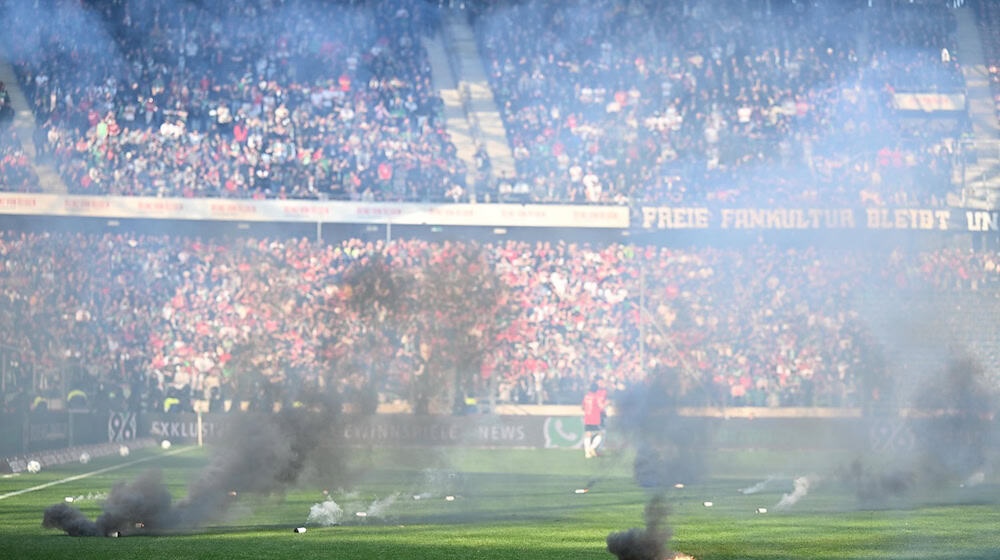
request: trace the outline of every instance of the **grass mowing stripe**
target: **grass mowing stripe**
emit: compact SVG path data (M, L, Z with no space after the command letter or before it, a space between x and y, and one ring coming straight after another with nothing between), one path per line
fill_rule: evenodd
M0 500L43 489L53 486L87 478L96 475L116 470L160 458L185 452L195 448L195 446L190 446L171 451L161 454L134 460L123 464L114 465L93 471L42 484L40 485L19 490L0 495Z

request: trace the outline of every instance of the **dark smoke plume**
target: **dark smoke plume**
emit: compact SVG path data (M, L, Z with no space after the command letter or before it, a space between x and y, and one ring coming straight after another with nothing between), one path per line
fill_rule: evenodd
M672 368L665 368L649 375L645 381L617 394L614 399L616 412L615 425L636 450L634 469L635 480L643 487L667 487L679 482L688 483L697 480L703 471L704 461L701 451L705 437L703 424L694 419L682 417L677 413L678 401L683 394L685 383L680 372Z
M663 494L656 494L647 505L645 511L646 528L634 528L621 532L612 533L608 535L606 541L608 551L615 555L619 560L662 560L670 554L667 543L672 533L666 522L668 508Z
M63 530L70 536L97 536L98 532L96 523L90 520L78 509L63 503L58 503L47 508L44 513L42 525L45 528L55 528Z
M321 459L326 472L343 472L335 453L324 452L324 443L332 438L341 407L335 398L314 392L302 396L303 406L284 408L280 413L252 418L238 418L228 430L222 444L215 449L211 462L190 485L187 499L174 503L157 470L147 471L132 482L115 484L103 506L103 513L93 522L75 508L62 503L45 509L42 527L63 529L70 536L108 536L114 534L156 533L195 528L220 519L241 494L272 495L282 493L298 480L307 467Z
M868 505L880 505L890 498L896 498L904 496L916 483L917 479L915 471L895 468L883 472L875 469L867 468L860 460L856 460L840 473L841 480L854 490L859 502Z
M152 529L172 527L177 525L179 521L176 517L179 512L171 506L171 495L162 482L159 470L149 470L130 483L120 482L115 485L103 505L103 513L94 521L90 521L77 509L64 503L51 506L44 511L43 527L64 529L70 536L106 536L116 532L124 534L148 527Z
M981 364L970 358L963 358L952 361L937 382L926 385L915 400L915 407L933 416L926 421L914 424L916 432L917 461L922 474L934 483L953 482L964 479L974 472L985 470L988 461L987 450L991 448L994 440L996 404L996 394Z
M879 505L891 498L903 497L916 487L957 488L963 481L974 480L990 467L988 450L993 447L995 429L996 395L981 365L971 358L951 359L943 369L925 376L894 380L895 390L900 396L884 417L877 417L873 420L899 431L899 438L904 444L887 451L874 450L882 456L877 468L857 459L838 473L842 482L854 491L860 502L866 505ZM907 387L914 388L907 394Z

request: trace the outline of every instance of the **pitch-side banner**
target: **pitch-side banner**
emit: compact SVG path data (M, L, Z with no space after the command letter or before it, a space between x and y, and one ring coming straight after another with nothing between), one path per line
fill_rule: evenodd
M966 111L966 96L962 93L936 93L932 92L916 93L897 92L892 95L893 106L898 110L905 111L917 111L929 113L938 112L951 112Z
M280 222L418 225L514 227L615 228L629 228L629 211L625 206L540 205L500 204L446 204L291 200L242 200L194 198L190 199L170 198L3 193L0 197L0 214L82 217L236 221L245 222Z
M976 232L997 231L1000 227L1000 212L950 208L725 208L660 206L640 208L638 228L658 230L884 230L906 230Z

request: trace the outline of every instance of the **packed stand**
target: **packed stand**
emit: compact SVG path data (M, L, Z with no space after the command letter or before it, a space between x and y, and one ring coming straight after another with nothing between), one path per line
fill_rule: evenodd
M463 250L481 251L490 270L508 290L505 303L514 314L499 325L476 324L473 329L489 335L481 365L471 372L481 396L494 378L500 401L576 403L593 378L602 377L615 385L637 380L646 372L669 366L683 371L691 403L773 406L856 406L866 401L865 375L878 366L873 350L886 342L879 318L904 316L923 304L936 322L963 322L967 312L941 303L955 297L970 309L995 309L1000 277L1000 253L944 249L917 253L868 254L817 249L680 249L613 244L601 247L561 242L504 242L482 246L414 240L385 242L346 241L331 246L306 240L245 239L225 242L163 236L4 233L0 238L1 318L6 352L15 352L28 380L34 376L49 397L68 387L114 387L121 403L159 410L165 398L244 402L253 410L267 410L301 388L324 385L352 398L403 399L431 349L433 325L407 322L377 354L361 349L374 319L364 319L343 279L353 265L379 257L396 270L449 274ZM451 307L461 312L469 301L443 301L439 291L427 290L416 300L389 311L399 316L421 312L432 319ZM996 363L996 329L984 328L961 340L987 365ZM934 322L935 343L944 348L950 343L937 335L951 328ZM904 298L906 306L891 307L880 292Z
M30 161L21 144L18 136L11 128L14 118L14 110L4 83L0 81L0 191L28 192L38 189L38 182L31 165Z
M987 64L995 109L998 119L1000 119L1000 7L991 1L980 0L972 3L974 7Z
M25 152L16 133L5 131L0 123L0 190L11 192L37 192L39 188L39 183L29 158Z
M50 159L73 193L158 196L258 198L311 198L383 200L441 200L461 186L464 171L438 118L440 101L433 90L422 38L436 28L436 12L417 0L319 4L310 0L238 0L233 2L165 4L151 0L69 2L50 0L37 3L6 2L5 11L11 56L42 131L36 141L41 157Z
M769 3L679 2L604 0L575 4L473 2L473 20L489 78L503 116L521 179L521 200L563 200L592 203L669 204L729 203L753 205L865 204L942 205L950 186L953 144L962 120L943 129L906 123L892 107L893 91L950 91L962 88L955 49L953 15L942 7L901 2L878 2L878 9L859 2L810 3L773 1Z

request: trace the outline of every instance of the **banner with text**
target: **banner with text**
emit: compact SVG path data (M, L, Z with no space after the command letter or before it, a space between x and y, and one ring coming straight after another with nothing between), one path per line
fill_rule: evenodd
M106 218L238 221L245 222L281 222L416 225L512 227L619 228L629 228L629 208L622 206L543 205L521 204L448 204L291 200L243 200L194 198L190 199L111 196L82 196L46 194L1 193L0 198L0 214Z
M1000 231L1000 212L950 208L738 208L679 207L659 206L640 208L638 227L653 230L839 230L898 230L973 232Z
M346 445L381 447L553 448L578 449L582 447L584 428L581 416L502 416L480 415L456 416L417 416L405 414L387 414L371 416L344 415L332 433L335 440ZM737 419L686 417L682 419L672 418L670 422L685 422L702 427L707 437L697 446L739 449L749 448L794 449L865 447L865 421L857 418L791 418ZM198 420L194 414L148 414L141 417L140 435L160 440L167 439L175 443L197 441ZM223 439L229 422L254 422L262 418L254 413L204 414L201 426L203 439L208 445ZM612 448L624 444L623 436L617 431L613 417L609 422L607 442Z

